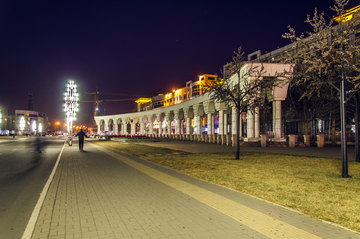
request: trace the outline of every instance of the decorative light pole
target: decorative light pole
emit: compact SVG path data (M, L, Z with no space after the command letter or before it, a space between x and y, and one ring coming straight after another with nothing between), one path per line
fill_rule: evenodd
M72 146L72 122L76 120L76 114L78 111L78 95L76 87L76 85L73 80L69 80L69 82L67 85L67 90L64 94L64 98L65 102L64 106L64 110L66 114L67 119L68 131L69 135L68 136L68 140L69 146Z

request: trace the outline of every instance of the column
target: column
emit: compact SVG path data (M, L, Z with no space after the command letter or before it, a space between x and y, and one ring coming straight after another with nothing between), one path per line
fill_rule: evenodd
M185 134L184 129L184 125L185 119L182 119L180 122L180 129L179 134L183 135L184 137Z
M114 135L118 135L118 126L117 121L114 125L113 135L114 133Z
M157 116L156 114L157 120L159 124L159 128L158 137L160 137L162 133L162 125L161 118L161 114L157 114Z
M224 131L224 110L219 110L219 126L218 141L217 143L219 144L223 143L222 142Z
M199 140L199 136L201 136L202 132L202 121L201 116L196 116L197 134L196 132L197 136L198 134L198 140L200 141L202 140Z
M211 117L211 121L212 129L211 127L212 131L211 138L211 143L218 143L216 142L215 141L215 112L214 112Z
M191 119L192 118L188 117L186 119L186 135L187 139L191 140L190 139L191 131Z
M256 107L255 112L255 138L258 138L256 139L260 138L260 114L259 109L260 108Z
M167 126L164 133L165 137L171 138L171 123L170 116L170 112L166 112L168 113L165 113L165 117L164 121L165 120L167 124Z
M276 108L276 115L275 120L276 124L275 129L275 137L277 141L282 141L286 140L281 138L282 134L281 129L281 102L280 100L276 100L275 102Z
M276 126L276 102L274 101L272 102L273 108L273 125L272 129L274 137L274 141L276 139L275 132L276 130L274 129L278 128Z
M129 134L134 135L135 135L135 129L136 125L134 119L132 123L131 121L131 133Z
M144 131L145 126L144 128L144 122L143 121L144 117L140 117L142 118L139 117L140 122L140 133L138 134L143 135L145 135L145 131L144 133L145 129Z
M176 119L177 124L176 125L176 136L177 134L180 138L181 132L181 120L180 119Z
M123 123L123 134L126 135L128 134L127 129L127 121L126 121L124 122Z
M152 116L148 117L149 131L149 136L151 137L153 133L153 127Z
M178 139L182 138L180 137L181 135L181 120L179 115L179 111L174 111L174 117L176 120L176 127L175 131L176 137Z
M211 130L211 134L214 135L215 131L215 113L212 113L211 116L211 127L212 125Z
M183 132L184 136L184 139L188 140L192 140L192 137L191 132L192 134L191 127L191 119L193 116L193 112L190 107L186 108L183 108L184 116L186 123L185 121L186 125L186 132Z
M168 138L171 138L171 123L170 119L167 119L167 130Z
M252 111L253 110L248 110L247 113L247 141L249 141L253 140L254 136L254 115Z
M212 131L212 115L213 114L209 113L207 115L207 130L208 128L207 135L208 137L207 142L210 142L211 141Z
M104 131L109 131L109 124L108 126L109 120L107 119L105 120L104 121Z

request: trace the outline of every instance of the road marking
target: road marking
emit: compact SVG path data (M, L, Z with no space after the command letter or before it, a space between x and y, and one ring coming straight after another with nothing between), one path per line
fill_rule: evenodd
M96 148L131 166L132 167L163 183L176 189L186 194L211 207L262 234L270 238L279 238L279 236L285 238L304 238L309 239L314 238L321 238L311 233L303 230L272 217L266 215L250 208L209 191L186 182L132 160L115 153L107 149L92 143L91 144Z
M41 193L37 203L33 211L26 228L23 234L22 239L30 239L32 235L35 228L36 222L38 218L40 211L41 208L48 190L51 182L52 181L57 168L62 154L64 148L66 144L66 142L64 142L64 144L60 152L54 167L51 174L48 179Z
M14 149L11 151L16 151L18 149Z

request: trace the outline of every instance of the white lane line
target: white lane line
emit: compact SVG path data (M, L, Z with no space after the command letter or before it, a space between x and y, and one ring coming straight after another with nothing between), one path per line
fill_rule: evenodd
M65 141L60 153L58 157L54 167L51 174L48 179L43 189L36 205L33 211L26 228L23 234L22 239L30 239L32 235L35 228L35 225L39 215L40 211L51 182L53 178L59 163L63 150L66 144L66 141Z
M14 149L11 151L16 151L18 149Z

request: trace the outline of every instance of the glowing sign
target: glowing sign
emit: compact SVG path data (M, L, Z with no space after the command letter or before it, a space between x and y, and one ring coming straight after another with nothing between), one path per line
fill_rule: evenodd
M36 123L35 119L32 123L32 129L35 133L36 131Z
M25 128L25 120L23 116L20 118L19 124L20 130L24 130Z

